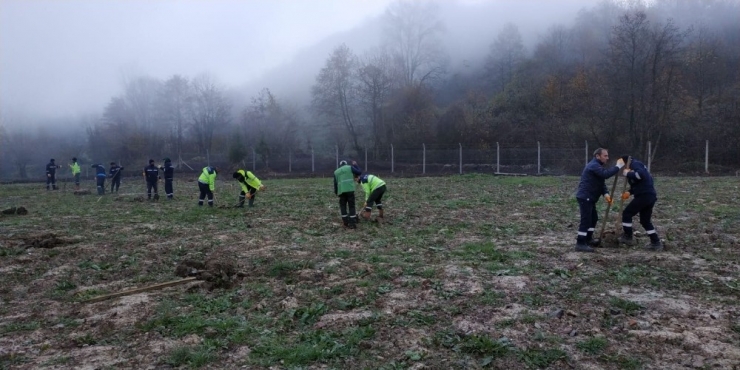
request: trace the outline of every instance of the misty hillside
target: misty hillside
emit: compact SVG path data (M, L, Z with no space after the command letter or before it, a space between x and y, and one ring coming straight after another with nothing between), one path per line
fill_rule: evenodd
M504 24L511 22L519 26L525 46L529 51L549 27L557 24L571 24L579 11L593 3L592 1L515 1L480 2L468 4L455 2L442 2L440 12L445 29L443 40L446 49L451 57L450 66L450 73L467 73L471 67L477 70L481 68L490 45ZM310 102L310 88L315 82L316 76L325 63L334 48L343 43L360 56L366 52L381 45L383 21L382 16L366 22L360 26L346 32L336 34L315 45L301 50L290 62L280 66L267 73L257 80L246 83L236 90L250 97L264 88L268 88L277 96L304 106Z

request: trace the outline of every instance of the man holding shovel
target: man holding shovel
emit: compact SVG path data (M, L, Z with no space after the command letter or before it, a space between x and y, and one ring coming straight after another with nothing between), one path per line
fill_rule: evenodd
M111 188L110 192L112 193L115 191L117 193L120 187L121 179L121 172L124 168L124 167L117 165L116 162L110 162L109 176L111 179Z
M653 251L659 251L663 250L663 245L651 221L652 212L657 199L657 193L655 189L652 177L644 164L639 161L632 158L629 168L624 168L623 173L630 187L629 191L625 191L622 195L622 200L627 200L630 196L634 197L624 210L622 214L622 223L623 233L619 238L619 242L628 245L634 245L632 222L633 217L639 213L640 221L650 239L650 244L645 247ZM629 157L624 155L620 160L627 161Z
M77 161L77 157L73 157L72 160L72 164L69 164L70 169L71 169L75 184L75 191L79 191L80 187L80 183L81 169Z
M93 164L90 166L96 170L96 174L97 188L98 195L104 195L105 191L106 170L104 166L101 164Z
M238 197L239 201L236 207L240 208L244 208L245 198L249 199L248 206L253 208L257 190L263 191L265 187L257 177L250 171L240 169L232 174L232 177L237 180L242 190Z
M596 204L602 194L609 206L612 204L612 199L608 191L605 180L617 174L624 165L624 161L620 158L615 166L606 170L604 166L609 160L608 149L599 148L594 151L594 158L587 164L582 173L576 197L579 203L580 219L575 250L579 252L595 252L591 245L597 245L601 240L593 240L593 235L598 218L596 208Z

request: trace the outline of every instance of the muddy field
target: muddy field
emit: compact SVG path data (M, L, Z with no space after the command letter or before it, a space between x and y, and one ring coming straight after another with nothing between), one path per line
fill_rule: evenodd
M16 209L0 215L0 368L19 369L165 369L169 368L438 369L740 369L740 180L736 178L655 178L660 196L653 219L667 249L658 253L642 250L648 239L639 233L637 246L601 248L594 255L573 252L578 219L574 177L493 177L486 174L445 177L388 179L385 222L361 222L357 230L342 229L330 178L263 180L268 189L258 194L254 208L232 208L239 192L235 183L218 182L215 208L196 207L197 185L191 181L175 182L175 201L147 202L143 184L125 181L119 195L74 195L69 184L54 192L43 191L43 184L0 186L0 210ZM616 201L606 229L608 238L616 237Z

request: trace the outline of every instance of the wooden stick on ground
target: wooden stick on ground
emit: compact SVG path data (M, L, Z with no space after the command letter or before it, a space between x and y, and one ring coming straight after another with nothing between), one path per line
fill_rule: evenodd
M144 292L161 289L167 287L174 286L193 281L197 280L197 277L189 277L187 278L161 283L156 284L144 287L131 289L118 292L95 297L81 302L82 303L92 303L123 296Z

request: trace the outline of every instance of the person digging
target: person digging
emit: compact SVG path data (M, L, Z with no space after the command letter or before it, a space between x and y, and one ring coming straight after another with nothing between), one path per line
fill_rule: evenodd
M376 205L378 212L377 221L381 223L384 218L384 211L382 202L382 198L386 190L386 183L381 179L374 175L367 174L355 177L355 181L361 185L365 194L365 202L361 215L365 220L369 220L370 218L373 205Z
M233 173L232 177L237 180L242 189L241 193L239 195L239 202L236 207L244 208L245 198L249 200L248 206L253 208L257 190L261 191L265 189L265 187L261 182L251 171L247 171L240 169Z
M654 251L663 251L663 245L651 221L653 209L657 201L657 193L654 186L653 178L643 163L633 158L629 168L624 168L623 173L631 188L622 194L622 199L627 200L632 196L633 200L627 205L622 214L622 223L623 233L618 239L620 243L632 246L634 243L632 218L639 213L640 222L650 239L650 243L644 248ZM629 157L624 155L621 159L626 162Z

